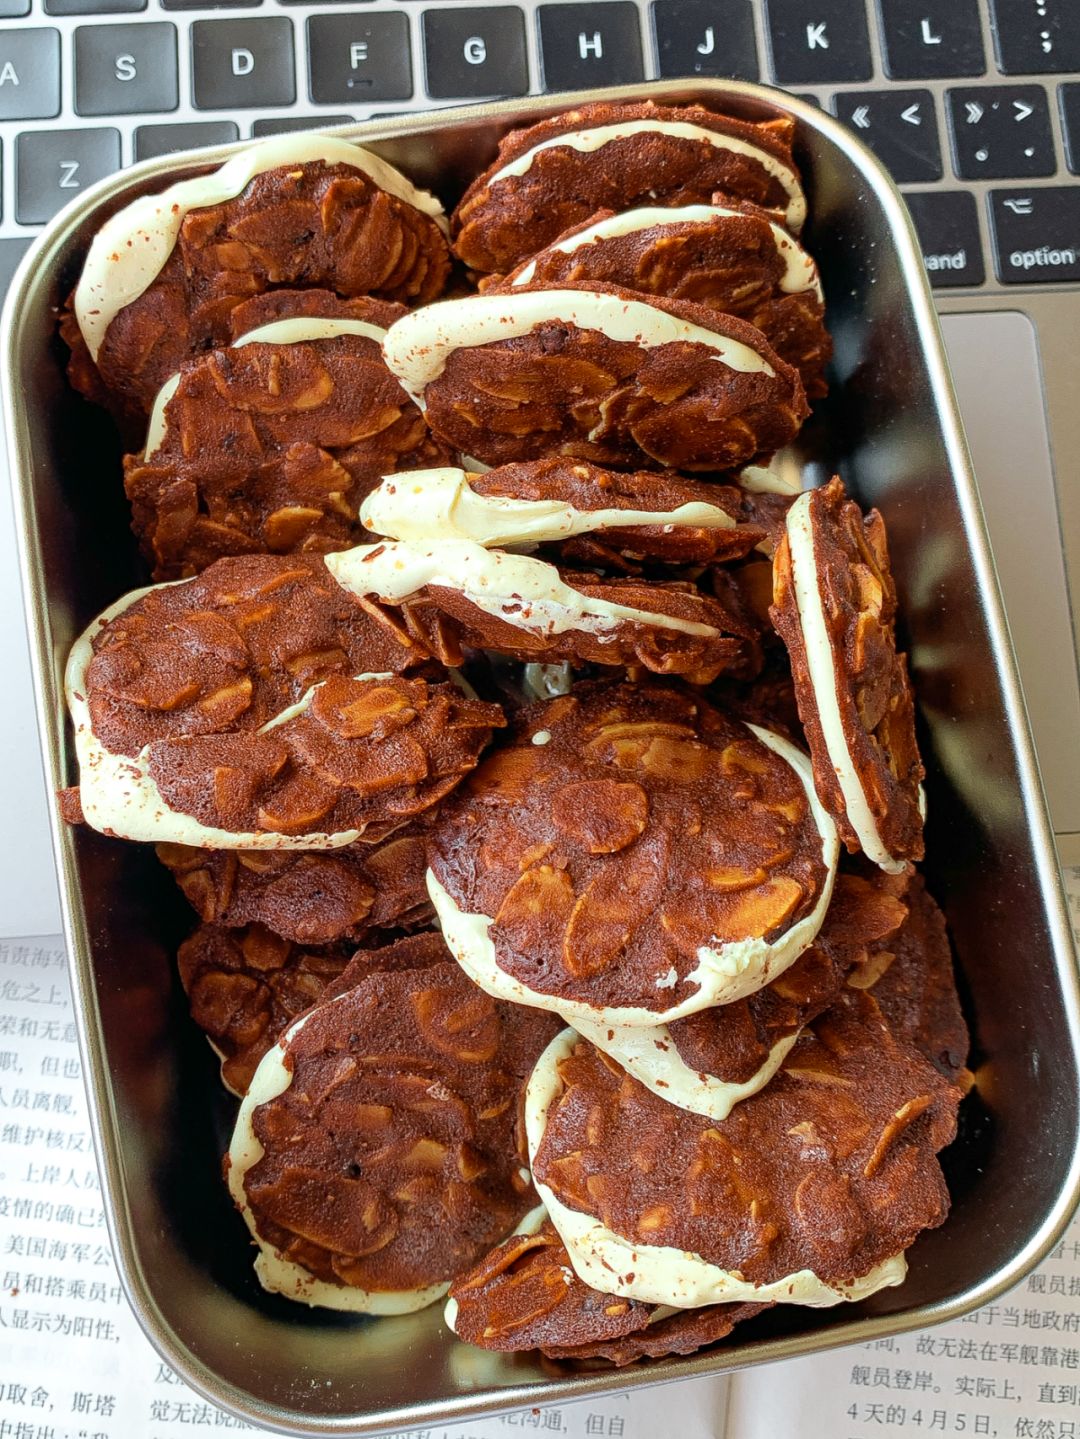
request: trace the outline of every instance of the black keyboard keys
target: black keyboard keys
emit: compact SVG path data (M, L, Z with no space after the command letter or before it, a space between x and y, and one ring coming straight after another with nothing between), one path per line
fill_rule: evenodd
M16 138L16 220L23 224L45 223L78 193L121 167L120 132L112 127L21 132Z
M702 76L758 80L759 70L750 0L653 0L651 10L660 77Z
M991 19L999 67L1006 74L1056 73L1080 70L1080 6L1076 0L991 0Z
M544 89L554 91L629 83L643 79L644 73L638 6L631 0L607 0L603 5L553 4L542 5L537 9Z
M147 8L147 0L45 0L44 7L46 14L56 16L83 16L101 14L141 12Z
M515 6L496 6L489 8L442 8L424 11L422 17L423 50L427 93L435 99L472 98L525 95L529 87L524 14Z
M989 196L990 218L994 237L996 268L999 279L1006 284L1050 283L1080 280L1080 186L1070 185L1021 190L992 190Z
M979 5L979 0L878 0L886 73L893 79L960 78L983 75L986 70Z
M1059 91L1061 106L1061 114L1068 168L1075 174L1080 172L1080 83L1062 84Z
M1046 94L1040 85L1003 87L959 87L947 91L956 171L964 179L1028 178L1054 174L1056 164Z
M919 239L924 263L933 287L940 288L981 285L985 277L976 203L973 195L966 191L938 191L908 194L904 197L912 216Z
M60 38L57 29L25 29L8 29L0 32L0 120L54 117L60 112Z
M75 86L75 108L79 115L98 116L173 110L178 106L177 41L175 26L169 22L144 22L140 23L77 27L74 37Z
M30 0L0 0L0 18L17 18L30 13Z
M371 13L356 12L312 16L307 20L310 97L316 103L366 105L370 102L408 99L413 93L408 17L402 12Z
M864 0L766 0L767 30L775 79L780 83L796 85L870 80L872 72L869 38Z
M198 109L230 109L291 104L295 99L292 21L284 17L195 21L191 28L193 102Z
M939 136L932 94L926 89L888 89L879 91L848 91L835 96L836 112L874 152L898 182L928 182L941 178L942 168Z
M6 292L17 268L29 246L32 242L30 238L22 239L0 239L0 301Z
M266 118L255 120L251 126L251 135L256 138L260 137L315 130L320 130L353 122L353 116L344 113Z
M239 127L232 121L208 121L204 122L155 124L136 127L134 134L134 158L138 161L149 159L203 146L226 144L239 138Z

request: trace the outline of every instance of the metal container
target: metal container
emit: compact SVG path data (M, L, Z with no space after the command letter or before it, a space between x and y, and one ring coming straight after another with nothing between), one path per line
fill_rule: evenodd
M362 1320L302 1309L261 1291L251 1270L252 1252L218 1173L232 1115L209 1050L188 1019L171 956L192 918L149 849L54 825L68 945L106 1211L121 1279L142 1326L165 1359L208 1399L254 1422L294 1434L367 1434L746 1366L952 1319L1011 1287L1048 1251L1072 1212L1078 1189L1078 998L1072 941L1052 841L983 522L919 251L902 200L877 162L846 130L816 108L754 85L701 81L658 84L601 92L605 98L699 101L752 119L785 111L798 120L797 155L812 203L805 238L821 269L836 350L831 394L799 442L817 478L837 469L863 505L878 505L886 519L919 702L929 804L927 877L951 924L973 1036L977 1089L964 1105L960 1137L944 1157L954 1204L948 1224L915 1243L908 1282L858 1306L819 1311L779 1307L739 1330L725 1346L693 1357L582 1376L528 1356L491 1356L458 1343L442 1326L440 1306L402 1319ZM235 146L145 164L90 189L51 224L22 264L2 319L3 388L47 775L57 788L77 779L62 706L61 670L71 640L105 603L144 579L130 534L111 427L66 388L54 318L96 227L126 201L233 153ZM581 94L461 109L343 129L450 202L491 159L501 133L599 95Z

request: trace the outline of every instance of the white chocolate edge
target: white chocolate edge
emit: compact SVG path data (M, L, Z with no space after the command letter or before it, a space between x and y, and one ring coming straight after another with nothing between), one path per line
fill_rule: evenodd
M605 334L610 339L652 348L675 342L697 343L715 351L715 359L734 371L775 376L775 371L760 353L744 343L677 317L643 299L625 300L616 295L587 290L550 288L516 293L471 295L427 305L402 317L389 328L383 347L385 361L406 391L422 409L425 388L442 374L448 357L455 349L481 346L527 335L540 323L556 321Z
M602 240L620 237L654 227L681 224L707 223L715 219L736 216L745 218L745 212L721 205L699 205L678 207L641 207L607 217L566 238L555 241L526 264L511 282L516 287L531 283L539 258L552 253L572 254L584 246ZM763 216L769 225L777 253L786 267L779 284L780 291L787 294L811 292L823 303L824 299L816 264L812 258L783 227Z
M807 795L814 822L822 841L822 857L827 873L814 909L772 941L756 938L729 942L716 949L703 945L697 952L698 965L685 978L699 986L695 994L664 1011L635 1006L601 1007L534 990L498 966L489 930L494 921L484 914L462 912L430 867L425 880L446 944L470 978L493 997L554 1012L573 1024L578 1018L609 1026L651 1029L707 1008L743 998L778 978L816 938L830 901L839 857L839 842L833 821L820 804L813 787L811 764L792 743L755 725L747 726L758 738L793 767Z
M603 635L627 621L709 638L719 633L715 627L682 618L648 612L587 595L564 583L554 565L534 558L486 549L470 540L447 539L421 546L392 541L354 548L325 556L325 563L333 578L345 589L358 596L374 595L388 602L400 602L434 584L457 591L480 610L527 632L549 635L575 631Z
M571 1021L581 1036L614 1059L646 1088L676 1107L723 1122L737 1104L762 1090L776 1073L799 1037L798 1031L777 1041L756 1073L744 1082L724 1081L711 1074L692 1069L679 1053L667 1025L626 1027L608 1024L601 1019L586 1019L579 1015Z
M807 491L794 502L784 519L791 560L793 586L809 675L826 750L840 789L846 815L865 855L885 872L895 874L905 871L906 863L891 856L886 849L850 753L839 708L833 651L820 591L810 507L813 491Z
M693 526L706 529L735 528L736 520L719 506L697 501L685 503L668 512L613 508L582 510L561 500L534 500L476 493L471 487L469 474L461 468L441 467L386 475L379 486L364 499L360 509L360 521L369 531L412 544L448 538L470 540L484 547L534 545L598 531L637 526Z
M244 1181L247 1174L263 1157L265 1151L254 1131L254 1110L282 1095L292 1085L293 1071L283 1063L290 1043L317 1009L312 1009L298 1019L263 1056L240 1106L228 1152L227 1183L231 1195L259 1249L254 1268L263 1288L301 1303L341 1311L386 1315L411 1313L437 1301L448 1291L448 1283L401 1291L368 1291L352 1285L337 1285L319 1279L297 1263L290 1260L260 1235L247 1200ZM348 997L348 991L328 1003Z
M746 1302L771 1302L818 1308L863 1299L883 1288L902 1284L907 1272L904 1253L890 1257L863 1275L843 1284L825 1284L811 1269L802 1269L771 1282L753 1285L737 1271L728 1271L703 1259L700 1255L668 1246L633 1244L592 1216L567 1208L534 1175L534 1185L562 1239L578 1278L599 1292L688 1310L717 1303ZM556 1065L570 1053L578 1036L571 1028L554 1038L538 1060L525 1092L525 1121L531 1164L535 1158L545 1131L549 1112L562 1090Z
M807 209L805 195L795 171L767 151L742 139L682 121L654 120L643 119L616 123L566 132L538 144L497 171L488 182L489 187L503 180L528 173L537 155L552 148L570 148L582 153L594 151L615 140L643 133L663 133L678 138L706 142L719 149L725 149L754 159L781 185L788 197L785 215L788 226L799 231L805 221Z
M238 197L255 176L286 165L323 161L329 165L346 165L365 174L383 190L429 216L447 230L443 207L433 195L412 185L403 174L376 155L344 140L315 133L283 135L243 149L214 172L177 182L162 192L140 197L108 219L92 241L74 296L74 313L92 358L96 361L108 327L119 312L145 292L161 272L175 246L182 223L190 211L223 203Z
M279 320L255 328L235 340L230 347L234 349L253 343L286 345L331 339L346 334L359 335L371 339L381 345L386 333L384 329L368 322L354 319L307 316L298 316ZM178 371L164 382L156 396L151 410L144 450L144 459L149 459L162 446L167 430L165 408L175 394L182 376Z

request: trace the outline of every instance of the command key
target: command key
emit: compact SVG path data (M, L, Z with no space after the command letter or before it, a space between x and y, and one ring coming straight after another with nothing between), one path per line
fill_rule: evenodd
M1074 281L1080 279L1080 187L1074 185L990 191L990 214L998 278L1005 284L1032 284Z
M975 199L970 193L962 191L933 191L920 193L906 193L905 197L918 235L924 263L932 286L940 288L982 285L985 276Z

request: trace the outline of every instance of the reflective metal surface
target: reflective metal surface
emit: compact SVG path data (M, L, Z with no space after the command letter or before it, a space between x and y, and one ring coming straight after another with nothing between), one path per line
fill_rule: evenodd
M744 1327L720 1350L623 1371L577 1375L530 1357L491 1356L457 1343L442 1327L439 1307L404 1319L365 1321L300 1309L261 1291L251 1270L252 1251L218 1174L232 1112L209 1051L189 1020L170 957L192 917L148 849L54 826L91 1111L116 1262L137 1317L166 1360L208 1398L256 1423L298 1435L373 1433L795 1356L956 1317L1016 1283L1059 1235L1078 1197L1078 1009L1074 954L1051 837L976 494L919 253L901 199L871 155L822 111L758 86L721 82L672 82L603 92L606 97L698 100L751 118L787 110L800 122L797 154L812 202L805 238L821 267L836 350L832 393L799 442L819 478L837 469L857 497L885 513L920 706L929 802L928 881L950 918L974 1040L977 1090L964 1105L960 1138L944 1158L955 1203L948 1224L915 1244L908 1283L858 1306L819 1312L782 1307ZM62 708L60 673L70 641L97 610L144 577L129 531L115 439L107 423L66 389L53 311L73 283L90 236L106 216L138 193L232 153L230 148L148 163L91 189L55 220L26 259L10 291L2 326L3 391L46 763L53 786L76 779ZM594 96L568 94L351 127L340 133L364 141L449 202L490 159L502 132Z

